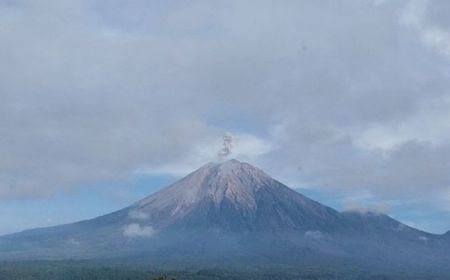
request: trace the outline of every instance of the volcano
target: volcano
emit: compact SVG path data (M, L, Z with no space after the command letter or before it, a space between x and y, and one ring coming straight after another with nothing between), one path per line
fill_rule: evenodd
M327 265L338 262L375 266L396 264L413 268L423 267L437 269L446 268L450 260L450 243L448 235L438 235L424 232L406 225L384 214L367 211L340 212L308 198L284 185L250 164L234 160L219 163L209 163L171 185L121 210L89 220L53 227L34 229L0 237L0 260L43 260L86 259L138 259L156 263L238 264L242 265L263 264L298 265Z
M227 232L273 231L292 230L324 229L331 221L335 220L338 214L335 210L324 206L296 192L273 179L260 170L246 163L242 163L236 160L231 160L221 164L209 163L167 188L142 200L131 207L132 216L148 217L148 224L157 229L200 230L213 230Z

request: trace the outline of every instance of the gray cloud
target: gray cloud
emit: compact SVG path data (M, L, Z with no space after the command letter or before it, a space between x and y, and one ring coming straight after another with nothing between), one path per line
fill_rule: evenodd
M301 185L325 189L341 189L349 193L365 190L385 198L408 198L426 190L431 199L448 192L450 181L447 170L450 164L450 129L447 124L449 103L448 57L439 49L444 41L427 41L429 28L436 25L445 40L449 25L439 13L441 2L395 1L344 1L338 4L334 1L287 1L280 3L269 1L229 1L225 3L199 1L186 5L181 2L153 1L107 1L45 1L19 1L0 4L0 94L2 101L0 105L0 198L48 194L93 183L127 179L141 166L170 166L189 157L211 139L215 141L228 129L244 131L271 144L271 150L254 160L278 177L289 178ZM412 16L419 16L419 21L404 21Z

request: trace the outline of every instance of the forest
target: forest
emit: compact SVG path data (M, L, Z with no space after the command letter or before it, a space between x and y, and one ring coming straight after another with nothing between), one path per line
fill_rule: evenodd
M213 268L203 269L178 269L170 270L149 269L144 266L136 266L72 261L58 262L45 261L47 262L6 262L0 263L0 280L195 280L208 280L212 279L217 280L227 279L236 280L242 279L251 280L275 280L279 279L316 280L357 280L383 280L446 279L445 276L436 274L431 272L418 274L414 273L409 274L404 272L386 271L379 273L343 267L339 269L307 268L297 269L292 267L286 268L257 269L253 268L243 269L217 269Z

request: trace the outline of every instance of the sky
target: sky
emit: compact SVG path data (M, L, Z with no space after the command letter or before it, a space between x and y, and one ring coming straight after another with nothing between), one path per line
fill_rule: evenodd
M338 210L371 209L385 213L405 223L430 232L443 233L450 229L450 17L450 2L433 0L360 0L246 1L78 0L0 0L0 234L91 218L123 207L163 187L223 154L225 137L227 157L249 162L291 187Z

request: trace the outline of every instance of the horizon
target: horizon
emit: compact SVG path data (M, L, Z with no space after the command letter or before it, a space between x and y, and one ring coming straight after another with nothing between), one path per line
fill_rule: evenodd
M122 208L181 178L205 162L235 158L256 166L291 188L321 203L343 212L347 209L374 209L422 231L441 234L450 230L450 39L449 5L446 1L424 0L387 1L379 0L333 2L301 1L214 2L90 0L60 1L0 0L0 155L0 235L32 228L69 223L99 216Z

